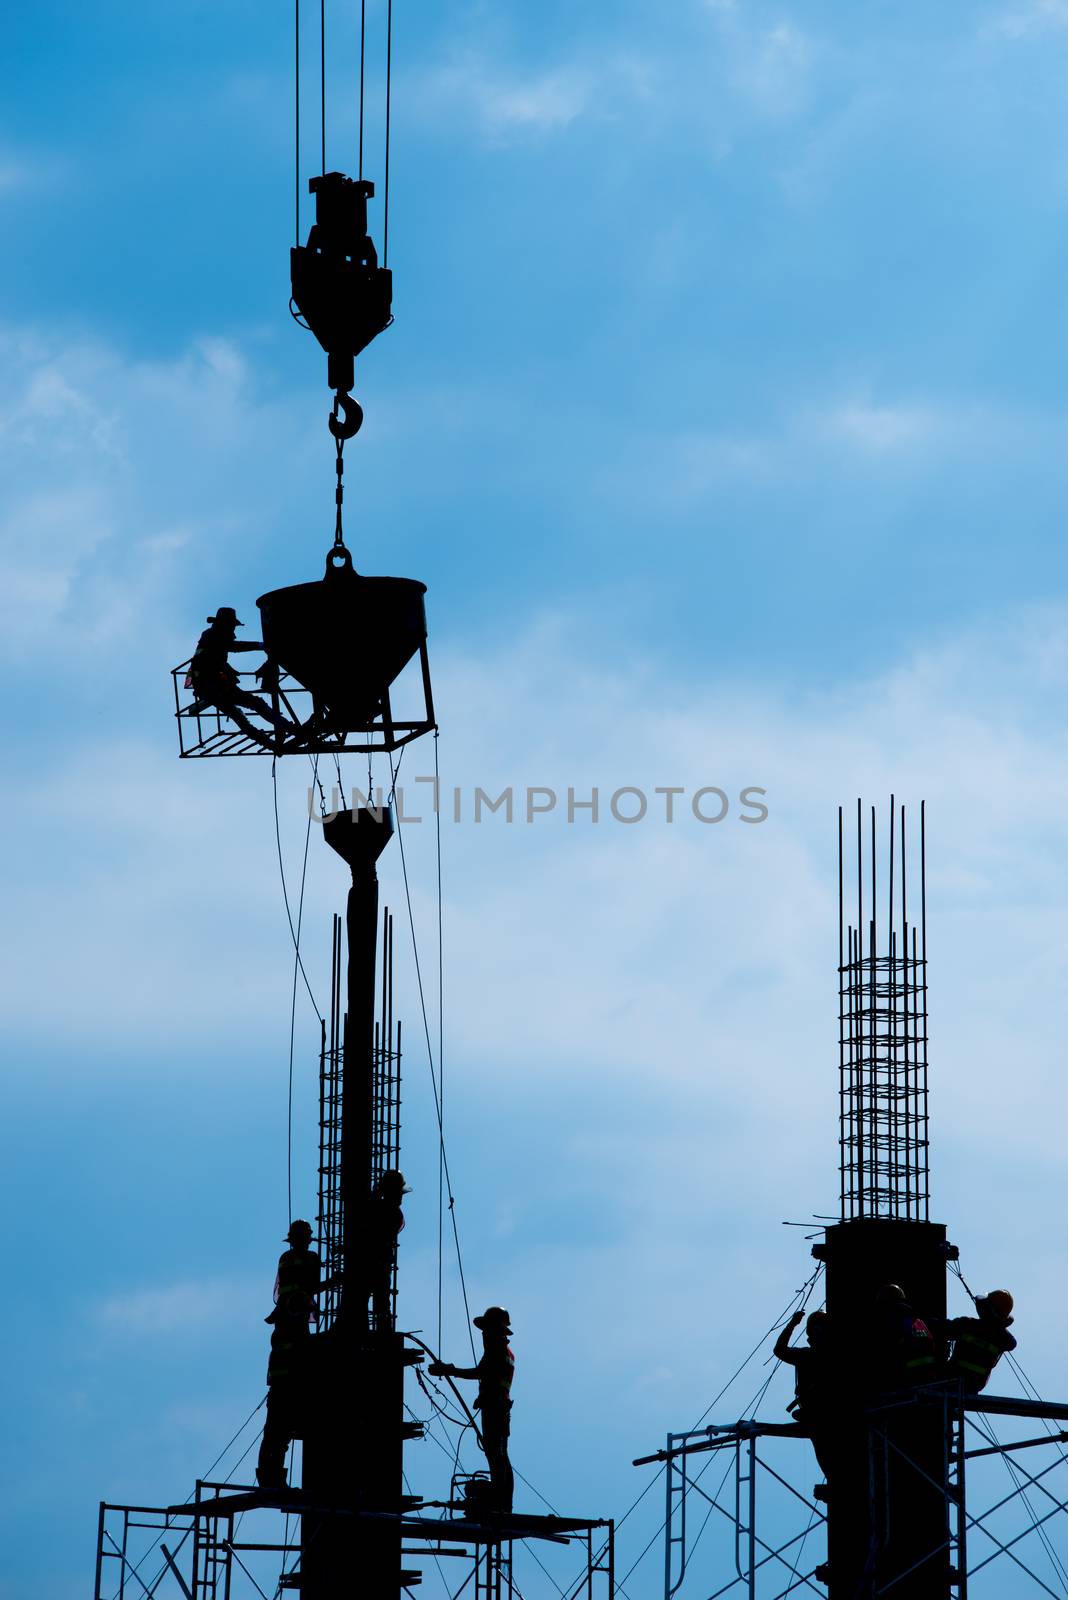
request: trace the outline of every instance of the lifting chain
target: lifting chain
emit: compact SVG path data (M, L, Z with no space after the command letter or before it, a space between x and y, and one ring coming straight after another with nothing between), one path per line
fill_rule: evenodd
M344 462L343 457L344 439L339 437L336 441L336 470L337 480L335 493L336 511L334 548L344 548L342 517L343 497L343 480Z
M333 409L327 422L336 444L336 469L337 481L335 493L336 513L334 547L344 549L342 518L343 496L343 473L344 469L343 450L346 439L354 437L363 422L363 410L351 395L338 391L335 395Z

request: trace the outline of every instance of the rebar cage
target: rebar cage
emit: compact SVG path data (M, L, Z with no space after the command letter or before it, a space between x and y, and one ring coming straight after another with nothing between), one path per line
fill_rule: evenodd
M340 916L333 917L330 1003L328 1020L324 1023L320 1068L319 1250L327 1286L320 1298L319 1330L326 1331L333 1325L338 1311L344 1219L341 1192L341 1112L344 1080L345 1030L343 988L344 970L344 925ZM373 1188L385 1171L399 1166L402 1022L394 1016L393 964L393 918L388 909L382 911L379 1004L373 1047L373 1116L370 1181ZM394 1255L391 1289L391 1327L396 1321L397 1267Z
M839 809L839 960L840 1186L842 1220L867 1217L929 1221L929 1161L927 983L924 806L921 802L919 829L919 916L910 921L906 811L890 797L887 884L881 892L878 881L876 812L870 809L870 827L865 829L862 803L857 800L855 904L852 883L847 887L846 842L843 813ZM885 922L880 917L880 892L883 899Z

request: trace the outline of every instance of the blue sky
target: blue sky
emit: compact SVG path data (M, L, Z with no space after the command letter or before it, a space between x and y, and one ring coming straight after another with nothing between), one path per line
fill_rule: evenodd
M781 1223L832 1210L836 1199L835 810L858 794L929 801L935 1203L975 1285L1011 1282L1025 1367L1044 1391L1061 1394L1063 1029L1068 791L1064 506L1068 484L1064 267L1068 230L1068 4L1052 0L930 7L696 0L672 6L397 5L391 246L397 322L358 363L366 426L347 454L346 529L359 567L426 581L444 783L462 788L722 786L733 804L722 824L539 820L444 823L445 1033L450 1152L471 1297L508 1304L517 1330L516 1463L555 1504L618 1516L641 1487L629 1459L695 1419L808 1274L807 1245ZM325 357L286 315L293 193L291 13L227 2L166 8L37 5L8 19L0 156L3 399L0 403L0 648L7 691L4 1004L8 1088L3 1167L17 1259L3 1365L11 1376L0 1596L83 1596L100 1499L179 1499L262 1395L263 1316L286 1218L286 1091L291 961L277 869L269 763L177 763L168 671L223 602L251 622L263 590L317 576L333 529ZM404 1321L427 1330L436 1320L437 1169L410 948L398 962L408 1040ZM299 1003L293 1181L299 1210L314 1211L315 1017ZM331 8L330 164L345 165L352 146L352 16ZM325 989L329 915L344 891L332 859L313 837L305 914L309 973ZM405 836L421 956L436 970L435 830L424 820ZM281 762L278 799L286 870L299 876L308 769ZM658 1489L627 1524L623 1572L657 1531ZM408 1456L413 1481L438 1494L444 1457L430 1444ZM767 789L768 821L744 826L736 798L747 784ZM446 1342L463 1351L462 1305L449 1267ZM392 846L383 889L401 914L400 856ZM655 1545L627 1592L656 1592ZM780 1373L766 1403L776 1417L790 1391ZM407 774L428 775L433 752L414 749ZM367 171L380 177L375 107ZM308 81L304 148L317 137Z

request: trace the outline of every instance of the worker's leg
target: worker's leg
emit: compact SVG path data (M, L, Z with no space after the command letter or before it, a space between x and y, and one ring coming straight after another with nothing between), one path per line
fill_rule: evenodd
M391 1262L385 1262L377 1268L372 1285L371 1299L375 1328L379 1332L392 1330L392 1279Z
M817 1462L825 1480L830 1484L833 1476L833 1437L828 1430L817 1426L810 1429L810 1436Z
M279 731L289 731L295 726L283 715L275 710L268 702L260 697L242 690L236 690L229 699L234 706L242 706L255 712Z
M273 748L273 741L276 737L250 721L239 708L235 701L216 699L210 702L211 707L233 722L248 737L267 748Z
M514 1476L508 1455L509 1417L488 1415L483 1411L481 1422L481 1431L491 1479L494 1509L502 1512L511 1513L514 1495Z
M292 1440L292 1407L289 1396L281 1386L271 1387L268 1393L265 1423L259 1453L256 1474L258 1484L262 1487L276 1488L287 1486L287 1480L285 1464L287 1451Z

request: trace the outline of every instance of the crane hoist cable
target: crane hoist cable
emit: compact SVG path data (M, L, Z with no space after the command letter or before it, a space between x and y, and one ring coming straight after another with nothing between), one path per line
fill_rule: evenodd
M327 355L327 381L335 396L327 424L336 444L336 515L334 548L342 550L343 445L360 430L364 411L353 396L356 357L392 322L392 275L388 267L388 229L390 174L392 43L392 0L386 2L384 112L383 257L381 264L368 227L367 205L375 193L374 183L364 176L367 47L366 0L360 3L357 113L357 178L327 168L327 29L326 0L319 4L320 128L321 172L309 180L309 191L315 198L315 218L305 243L301 242L300 212L301 110L301 33L300 0L295 0L295 240L290 252L291 314L315 337Z

